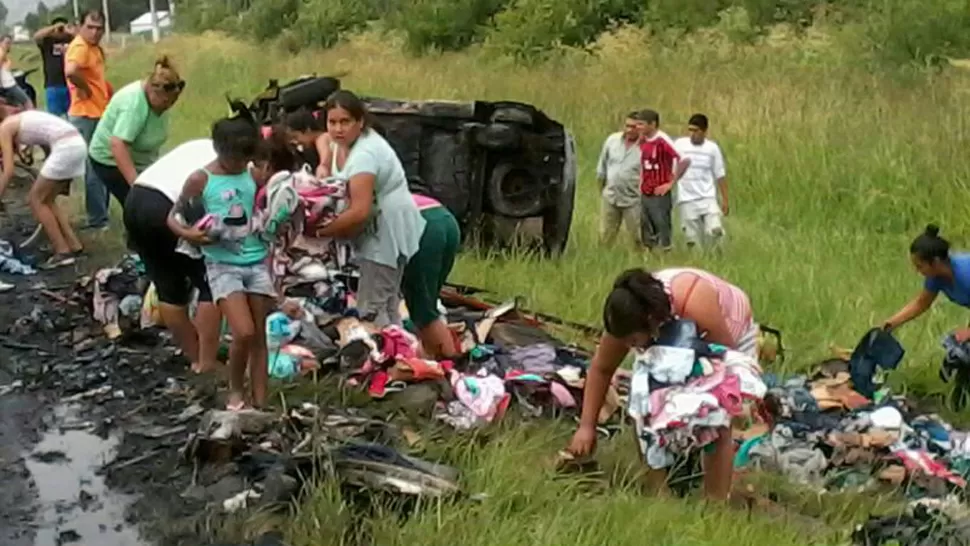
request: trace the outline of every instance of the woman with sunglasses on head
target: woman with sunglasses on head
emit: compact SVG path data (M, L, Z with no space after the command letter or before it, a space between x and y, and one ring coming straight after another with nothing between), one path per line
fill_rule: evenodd
M129 190L139 174L158 158L160 150L168 138L168 120L167 111L177 102L186 84L167 55L156 60L151 74L143 80L131 83L116 92L112 97L92 137L89 149L91 164L95 174L123 207Z
M614 373L631 350L647 348L652 343L663 325L678 318L693 321L706 342L719 344L757 359L757 326L753 319L749 298L743 290L708 272L689 268L670 268L651 273L642 269L627 270L616 279L604 306L604 333L592 359L585 384L580 425L567 451L577 456L590 455L596 447L598 417ZM730 429L724 426L713 443L714 449L704 457L704 485L706 496L720 500L727 499L731 486L734 456ZM666 477L662 471L656 471L652 477Z

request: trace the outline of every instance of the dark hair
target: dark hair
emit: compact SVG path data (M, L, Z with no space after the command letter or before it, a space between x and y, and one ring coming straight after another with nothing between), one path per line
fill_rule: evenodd
M211 132L214 148L218 156L234 159L250 159L256 155L260 142L259 128L252 114L246 106L240 101L234 101L230 99L229 101L233 114L214 123Z
M8 34L2 34L4 35L0 35L0 41L7 40L13 41L13 39L12 35Z
M633 111L629 113L628 113L626 117L626 119L630 119L638 121L643 121L639 118L641 118L641 113L638 111Z
M51 25L64 24L68 24L68 19L62 16L57 16L51 20Z
M923 234L914 239L910 246L910 253L915 256L920 260L927 263L931 263L938 260L945 261L949 261L949 257L950 243L945 239L939 236L940 228L933 224L928 224Z
M329 113L329 111L339 107L347 111L353 119L360 121L363 120L363 129L372 129L382 136L385 136L384 128L379 124L374 116L369 111L365 102L352 92L348 90L341 89L331 94L325 103L324 110Z
M706 115L699 113L693 115L689 118L688 125L696 126L698 128L704 131L708 129L709 125L709 121Z
M285 128L280 126L274 126L269 136L262 140L256 154L256 161L264 161L268 163L270 169L274 172L285 171L293 171L296 167L298 162L297 157L290 145L285 133Z
M640 117L638 119L647 123L653 123L659 126L660 124L660 117L659 113L654 110L650 109L644 109L639 112Z
M604 305L603 316L604 328L609 334L622 339L634 333L648 331L649 326L664 323L672 317L671 302L662 282L641 267L622 272L616 279Z
M286 127L294 131L304 132L311 131L324 131L324 124L315 116L310 109L302 108L290 113L286 116L285 123Z
M105 18L104 14L101 10L95 9L83 12L79 20L82 25L89 19L90 19L96 22L105 23Z

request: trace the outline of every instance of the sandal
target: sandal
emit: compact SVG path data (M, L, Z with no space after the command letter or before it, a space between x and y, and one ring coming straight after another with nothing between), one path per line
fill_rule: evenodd
M70 253L63 254L53 254L50 258L40 265L40 269L48 270L55 269L59 267L73 265L76 261L76 257Z
M234 412L241 411L247 408L246 402L242 400L235 403L227 403L226 408L227 411L232 411Z

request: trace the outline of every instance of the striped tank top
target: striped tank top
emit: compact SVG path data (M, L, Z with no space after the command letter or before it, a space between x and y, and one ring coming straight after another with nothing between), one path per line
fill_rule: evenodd
M654 272L653 276L662 282L665 290L671 299L673 313L678 317L687 301L673 301L671 289L674 279L682 275L691 275L698 279L707 281L713 285L718 295L719 304L724 319L733 338L737 344L741 345L750 334L753 326L752 308L747 294L740 288L710 273L699 269L689 268L670 268ZM689 300L693 287L686 293Z

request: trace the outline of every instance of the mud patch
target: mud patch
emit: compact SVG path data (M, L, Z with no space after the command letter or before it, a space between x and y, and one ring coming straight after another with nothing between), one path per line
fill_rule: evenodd
M25 464L32 478L37 498L37 509L35 520L38 529L34 538L34 546L58 546L69 543L98 544L105 546L140 546L147 543L140 541L138 530L125 521L125 512L132 499L109 489L98 471L114 459L120 439L114 433L103 437L91 433L85 423L78 423L78 406L60 405L53 411L59 426L43 435Z

